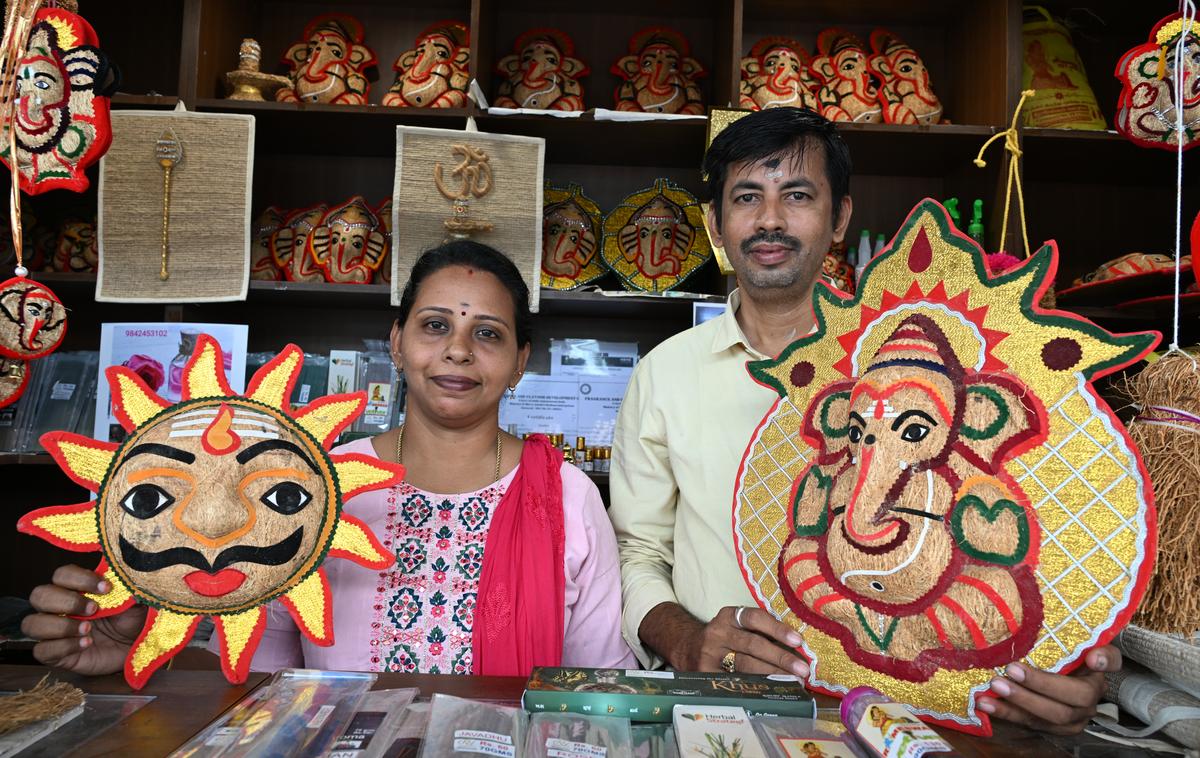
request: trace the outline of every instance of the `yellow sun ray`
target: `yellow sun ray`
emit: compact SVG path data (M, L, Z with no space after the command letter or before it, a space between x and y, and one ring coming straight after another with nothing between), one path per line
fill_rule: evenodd
M403 478L403 470L397 473L395 464L381 465L379 459L359 454L341 454L331 456L340 487L344 498L348 499L363 491L381 488L398 483Z
M247 396L251 399L279 409L286 410L296 378L299 373L303 359L303 351L295 345L288 345L281 353L256 372L247 389Z
M93 492L97 492L113 459L117 446L97 441L67 432L52 432L42 436L40 442L56 461L66 474L77 483Z
M157 668L186 645L202 617L194 614L183 614L151 608L148 612L146 624L126 661L126 680L136 689L140 689Z
M109 381L112 395L112 405L124 427L129 431L147 422L170 404L151 391L137 375L126 367L111 367L106 370L106 375Z
M218 343L208 335L200 335L195 353L184 370L183 399L193 399L211 397L228 397L233 395L225 376L222 351Z
M253 650L265 627L266 619L265 608L260 605L240 613L223 615L216 617L216 626L220 641L221 659L223 671L230 682L240 683L246 680L253 654Z
M332 605L329 586L323 569L319 569L286 593L281 600L291 613L293 618L315 644L326 646L333 644Z
M386 568L394 562L394 556L384 549L372 532L359 519L343 514L337 524L330 550L331 555L346 558L368 567L378 569Z
M81 552L93 551L99 548L100 535L98 530L95 506L91 502L72 506L61 506L36 510L18 520L18 531L40 537L66 549Z
M328 396L311 403L295 416L295 421L326 447L330 445L334 439L361 411L366 402L365 393Z
M70 50L79 44L78 38L70 24L65 19L58 17L52 17L45 20L56 30L60 47L64 50Z
M105 561L97 571L103 579L109 582L111 590L105 594L84 593L86 597L96 603L99 610L92 618L106 616L131 604L133 596L112 568ZM100 569L104 569L101 573Z

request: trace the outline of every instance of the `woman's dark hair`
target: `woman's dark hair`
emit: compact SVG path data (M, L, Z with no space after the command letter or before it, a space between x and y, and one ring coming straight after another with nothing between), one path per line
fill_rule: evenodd
M820 147L824 155L825 171L832 191L834 222L838 220L842 198L848 195L852 167L849 151L833 123L811 110L792 107L779 107L751 113L730 124L714 139L704 156L702 169L707 179L707 189L719 225L722 213L724 187L731 165L741 162L757 163L778 156L802 158L805 150L814 145Z
M515 320L514 326L518 349L531 343L532 333L532 315L529 308L529 290L517 267L508 257L489 246L469 240L463 240L444 243L423 253L414 264L402 293L399 308L399 322L403 326L411 312L418 291L425 278L449 266L463 266L487 272L495 276L510 294L513 301Z

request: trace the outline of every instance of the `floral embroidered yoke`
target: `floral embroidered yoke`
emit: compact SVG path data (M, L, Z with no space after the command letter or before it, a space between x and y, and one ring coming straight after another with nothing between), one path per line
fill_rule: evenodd
M498 482L473 493L443 495L425 492L405 483L391 489L387 496L387 512L379 529L383 545L397 556L397 563L378 575L370 637L372 650L371 663L373 670L411 673L472 674L471 647L475 608L486 539L491 520L514 475L515 470Z

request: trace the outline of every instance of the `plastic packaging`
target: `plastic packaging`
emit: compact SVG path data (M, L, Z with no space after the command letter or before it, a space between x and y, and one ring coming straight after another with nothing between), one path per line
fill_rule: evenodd
M642 724L631 727L632 742L634 758L680 758L675 739L673 726L663 723L656 724Z
M328 758L380 758L385 755L396 740L400 728L405 719L406 709L420 691L414 688L370 691L366 694L350 721L334 744Z
M813 758L818 755L830 758L868 758L868 753L858 746L845 726L839 723L791 717L761 716L750 719L769 758Z
M632 738L630 721L626 718L602 716L590 716L567 713L538 713L531 716L524 758L632 758Z
M851 690L842 700L840 711L842 722L854 736L860 746L866 749L867 755L877 758L916 758L927 755L957 755L951 746L932 729L923 723L904 705L891 700L875 689L868 687L860 687Z
M481 755L496 758L520 758L524 744L528 717L523 709L469 700L436 693L432 699L428 725L419 758L476 758Z

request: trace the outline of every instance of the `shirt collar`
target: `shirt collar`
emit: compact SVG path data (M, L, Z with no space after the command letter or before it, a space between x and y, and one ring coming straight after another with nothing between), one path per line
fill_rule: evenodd
M736 312L741 304L740 289L734 289L727 298L727 310L716 319L718 323L712 340L712 353L719 353L739 345L754 358L759 360L769 358L752 347L743 332L736 318Z

